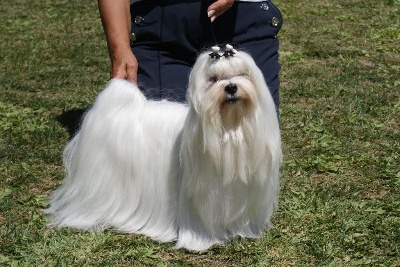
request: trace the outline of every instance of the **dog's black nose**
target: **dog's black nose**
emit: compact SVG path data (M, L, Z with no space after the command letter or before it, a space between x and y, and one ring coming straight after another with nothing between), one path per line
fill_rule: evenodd
M237 85L235 84L229 83L231 84L228 84L225 88L225 92L230 95L234 95L237 91Z

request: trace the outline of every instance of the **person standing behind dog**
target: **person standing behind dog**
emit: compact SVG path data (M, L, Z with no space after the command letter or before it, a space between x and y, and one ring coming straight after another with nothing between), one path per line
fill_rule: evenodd
M279 108L279 77L280 65L278 61L278 53L279 43L277 35L282 26L282 13L271 0L130 0L98 0L98 6L107 42L111 63L111 78L123 78L138 84L148 98L156 100L165 99L181 102L186 102L186 92L189 74L199 52L210 45L229 43L250 53L263 73L277 109Z

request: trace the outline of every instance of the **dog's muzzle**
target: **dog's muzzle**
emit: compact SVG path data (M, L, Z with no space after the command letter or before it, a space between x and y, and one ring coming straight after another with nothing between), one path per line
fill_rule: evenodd
M236 84L230 83L225 87L226 99L226 101L230 103L236 103L239 99L236 93L237 93L238 89Z
M225 88L225 92L229 95L234 95L237 91L237 85L235 84L229 83Z

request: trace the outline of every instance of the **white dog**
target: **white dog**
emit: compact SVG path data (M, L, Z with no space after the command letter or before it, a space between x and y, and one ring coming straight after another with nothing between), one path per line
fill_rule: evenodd
M143 234L161 242L177 240L177 247L201 252L216 243L224 243L236 236L249 237L260 237L264 229L270 225L270 217L277 204L279 185L279 169L282 158L279 125L274 104L262 74L248 54L233 49L228 45L224 54L217 49L200 55L190 75L188 93L188 106L166 101L148 101L136 86L124 80L113 79L101 93L84 119L80 130L65 148L64 159L67 175L63 183L51 196L51 206L46 211L52 215L51 224L88 230L99 230L110 228L125 232Z

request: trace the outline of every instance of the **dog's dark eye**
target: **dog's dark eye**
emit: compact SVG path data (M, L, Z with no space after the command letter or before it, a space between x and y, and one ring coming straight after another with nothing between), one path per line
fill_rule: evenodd
M215 76L213 78L212 76L209 80L210 82L215 83L219 81L219 78Z

